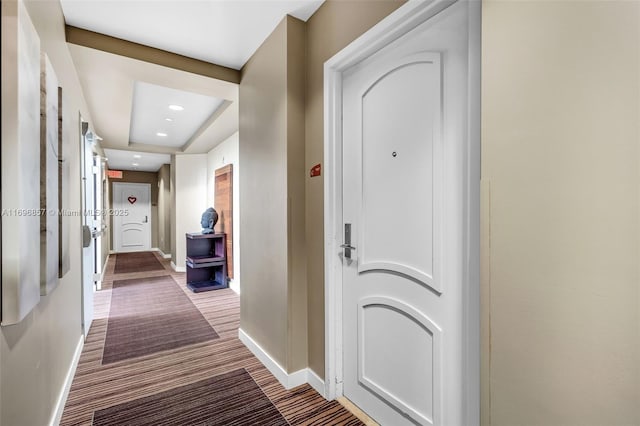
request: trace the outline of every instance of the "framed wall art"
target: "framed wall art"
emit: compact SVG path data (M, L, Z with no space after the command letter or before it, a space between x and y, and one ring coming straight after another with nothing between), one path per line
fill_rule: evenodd
M8 325L18 323L40 302L40 161L40 41L36 31L22 2L7 2L2 4L1 71L2 76L1 91L2 100L1 121L1 175L2 189L1 193L2 221L2 312L1 325Z

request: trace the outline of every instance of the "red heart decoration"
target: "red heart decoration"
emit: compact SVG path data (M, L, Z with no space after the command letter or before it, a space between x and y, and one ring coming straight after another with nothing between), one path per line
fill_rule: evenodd
M131 196L127 198L129 199L127 200L131 203L129 204L134 204L137 200L137 198L132 196Z

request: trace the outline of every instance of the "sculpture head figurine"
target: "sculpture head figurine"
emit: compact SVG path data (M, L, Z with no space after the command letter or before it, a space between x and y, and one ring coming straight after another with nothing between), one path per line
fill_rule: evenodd
M215 209L210 206L202 215L201 221L202 231L203 234L207 234L214 233L213 229L218 220L218 215Z

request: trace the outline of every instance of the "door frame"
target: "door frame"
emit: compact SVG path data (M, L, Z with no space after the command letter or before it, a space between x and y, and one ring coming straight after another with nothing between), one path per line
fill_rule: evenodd
M84 226L89 227L89 231L91 233L89 246L85 247L81 238L80 246L81 262L81 279L82 325L83 333L85 340L88 335L91 326L94 319L93 302L96 289L95 272L95 247L96 241L93 237L93 228L89 226L88 217L87 212L95 210L94 206L95 194L92 200L87 200L87 187L89 179L94 176L95 136L90 124L84 121L81 114L79 112L79 126L80 148L79 152L80 160L80 185L81 227L84 235ZM85 250L90 248L92 243L94 245L91 251L93 257L91 264L86 264L85 259ZM91 156L91 172L89 173L87 169L88 156ZM91 271L91 279L86 281L88 269ZM89 282L91 283L91 292L89 295L87 287Z
M324 183L325 331L325 397L331 400L343 395L343 381L342 262L338 255L343 238L342 231L342 146L342 72L365 59L435 15L458 1L466 1L469 8L468 32L469 36L468 113L466 156L465 196L464 204L465 220L463 234L465 238L465 269L463 277L463 305L468 308L462 313L465 357L462 377L466 385L463 390L467 424L479 424L480 408L480 238L480 74L481 2L472 0L432 0L428 1L409 1L399 8L331 58L324 65L324 156L325 172Z
M148 192L149 205L148 224L149 222L148 245L148 250L140 250L143 251L153 250L152 243L153 239L152 234L152 216L151 185L150 183L124 182L112 182L112 187L113 199L115 199L116 193L116 185L119 187L124 187L128 186L133 185L145 186ZM119 231L116 227L115 222L115 216L112 216L113 242L113 251L116 253L126 253L123 251L119 251L118 249L120 241ZM115 210L117 208L113 205L110 207ZM111 204L115 204L114 202Z

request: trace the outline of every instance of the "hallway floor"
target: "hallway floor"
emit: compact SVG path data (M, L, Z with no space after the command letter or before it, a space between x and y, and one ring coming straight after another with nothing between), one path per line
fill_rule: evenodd
M207 381L224 383L230 377L246 372L250 387L257 383L256 393L243 393L242 406L250 407L253 401L245 399L252 395L270 401L268 409L275 408L289 425L363 425L360 421L335 401L328 402L307 384L288 391L283 388L277 380L238 339L239 315L239 296L229 289L194 294L185 287L185 274L172 272L168 261L156 255L165 270L114 274L116 255L111 255L108 261L107 270L102 289L95 296L94 321L84 346L61 421L61 426L86 425L98 424L98 417L107 415L105 424L146 424L124 418L110 423L108 415L119 406L138 405L142 411L151 409L162 405L164 395L176 395ZM103 355L111 306L113 281L163 276L171 276L212 327L220 338L108 363L103 365ZM159 425L184 425L163 417L162 408L156 408L154 415L164 419L153 423ZM220 419L210 418L211 422L196 422L188 424L221 424ZM222 391L235 387L235 383L217 386ZM267 424L260 421L245 421L236 424Z

